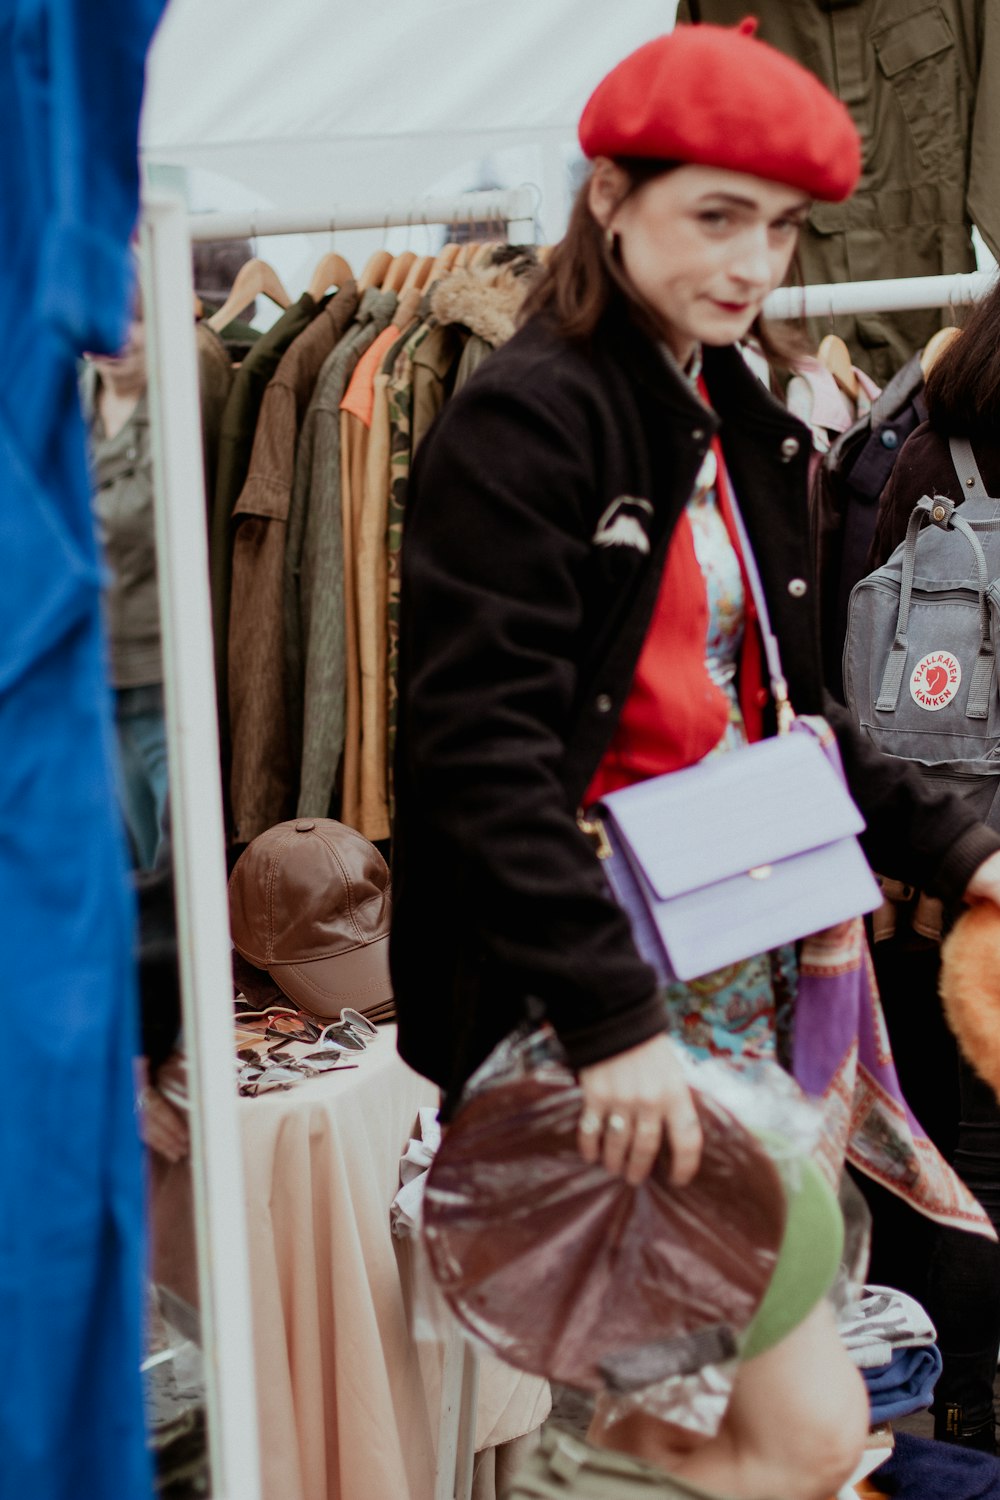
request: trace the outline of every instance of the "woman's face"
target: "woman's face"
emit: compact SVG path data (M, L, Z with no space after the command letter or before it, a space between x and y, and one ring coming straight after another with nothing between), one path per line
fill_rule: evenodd
M628 181L623 171L608 160L597 164L591 187L590 206L599 223L617 237L623 266L634 286L661 320L665 340L683 366L698 344L725 345L745 337L768 295L785 277L810 200L800 191L731 170L687 164L661 175L624 197Z

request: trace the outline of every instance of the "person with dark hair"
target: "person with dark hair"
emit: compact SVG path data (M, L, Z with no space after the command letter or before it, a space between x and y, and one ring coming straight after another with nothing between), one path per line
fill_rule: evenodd
M846 110L803 68L755 39L752 21L735 30L684 27L641 48L600 83L580 122L581 143L593 166L519 330L447 404L415 457L404 529L391 959L402 1056L445 1090L444 1119L460 1106L462 1087L499 1041L528 1019L549 1024L580 1081L579 1153L638 1185L665 1148L678 1189L697 1173L702 1140L679 1049L731 1058L775 1057L797 982L794 945L661 992L606 881L579 814L612 790L741 748L775 732L734 510L737 496L797 712L822 713L824 699L811 596L807 506L808 433L751 374L737 346L756 327L767 295L784 280L812 199L846 199L858 179L859 141ZM601 1441L636 1452L696 1485L734 1497L826 1500L852 1473L867 1433L868 1403L824 1297L837 1265L839 1234L830 1231L822 1255L798 1257L809 1295L741 1364L719 1433L693 1449L652 1417L609 1427ZM851 792L867 822L867 857L952 899L1000 897L1000 841L960 803L864 745L843 709L829 709Z
M961 504L964 494L948 449L949 437L969 438L989 494L1000 494L1000 280L972 310L961 333L937 357L924 378L928 420L915 429L900 450L893 473L881 497L869 562L873 569L885 561L904 536L913 504L925 493L939 493Z
M923 1302L936 1325L944 1364L933 1405L936 1438L997 1452L994 1388L1000 1342L1000 1247L924 1221L892 1196L862 1183L873 1210L873 1279L899 1286ZM1000 1233L1000 1104L963 1058L941 1015L938 993L940 968L939 943L916 915L915 897L898 906L894 932L874 945L874 959L899 1075L909 1101L930 1136L989 1213ZM928 417L904 443L881 499L869 563L872 570L886 561L904 537L914 505L926 494L940 494L960 505L965 496L949 450L949 438L968 438L990 495L1000 494L1000 281L971 312L961 333L939 354L926 375L925 395Z

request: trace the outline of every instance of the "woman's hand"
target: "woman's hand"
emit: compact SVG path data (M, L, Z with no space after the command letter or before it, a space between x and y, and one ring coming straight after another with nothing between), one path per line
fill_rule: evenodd
M966 887L965 898L968 902L989 901L1000 906L1000 851L990 856L977 868Z
M135 1071L137 1090L138 1124L140 1137L147 1146L175 1164L188 1156L190 1147L188 1127L184 1118L148 1080L148 1066L144 1057L136 1062Z
M691 1181L699 1167L703 1135L673 1042L663 1033L603 1062L581 1069L578 1074L584 1097L577 1139L581 1155L588 1164L602 1159L608 1171L623 1175L630 1185L639 1185L649 1174L666 1133L671 1153L670 1182L679 1187Z

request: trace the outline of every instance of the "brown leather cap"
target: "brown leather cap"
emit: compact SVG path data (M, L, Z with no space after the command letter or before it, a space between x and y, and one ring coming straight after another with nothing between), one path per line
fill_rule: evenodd
M364 1012L382 1005L393 997L387 956L391 908L388 867L376 848L358 832L332 819L301 819L276 824L251 842L238 861L228 882L233 945L248 962L267 971L291 1000L320 1017L336 1017L345 1005Z

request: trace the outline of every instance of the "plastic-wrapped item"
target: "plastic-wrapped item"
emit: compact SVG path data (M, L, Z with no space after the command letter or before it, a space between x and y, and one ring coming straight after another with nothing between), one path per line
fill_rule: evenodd
M646 1183L634 1188L599 1165L585 1165L576 1146L582 1092L549 1034L538 1032L502 1043L474 1079L428 1174L424 1206L424 1240L434 1276L453 1312L477 1338L513 1366L592 1392L653 1387L682 1372L723 1363L735 1353L767 1290L783 1236L787 1207L781 1171L764 1145L706 1090L692 1093L704 1136L703 1160L694 1181L683 1189L668 1183L669 1158L664 1150Z

